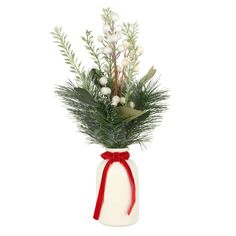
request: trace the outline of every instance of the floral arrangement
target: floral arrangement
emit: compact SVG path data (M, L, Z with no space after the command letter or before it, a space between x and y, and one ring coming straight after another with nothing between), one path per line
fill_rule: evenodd
M91 31L86 31L82 39L94 63L91 69L85 70L81 62L79 62L65 34L60 27L55 27L52 34L66 62L69 66L71 71L75 76L74 81L68 80L65 85L60 85L56 87L56 93L62 100L70 113L77 122L81 132L87 135L89 141L92 143L100 144L108 148L124 148L136 143L141 145L150 140L153 129L158 125L161 120L163 111L167 110L166 100L168 96L167 90L160 88L159 79L155 77L156 73L156 69L152 66L145 75L141 77L138 76L140 61L140 57L143 53L143 48L139 46L137 42L138 34L138 23L128 23L118 24L119 16L109 8L105 8L101 16L103 23L103 35L98 36L97 39L99 46L95 46L94 38Z

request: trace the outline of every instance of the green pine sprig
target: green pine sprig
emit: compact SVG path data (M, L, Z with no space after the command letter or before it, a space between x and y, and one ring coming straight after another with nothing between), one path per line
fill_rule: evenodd
M103 145L103 146L111 148L124 148L133 144L139 144L142 146L151 140L153 130L161 121L163 112L168 108L165 102L168 98L168 91L160 88L159 79L153 80L149 80L144 83L140 81L134 83L131 98L136 105L134 110L129 111L124 110L128 108L120 106L116 108L111 106L108 101L103 99L100 93L99 87L95 85L93 76L90 75L95 73L95 69L92 69L86 76L86 81L88 81L88 87L85 89L80 89L73 82L69 81L63 86L57 86L56 91L57 94L62 100L74 120L79 127L79 130L87 136L89 142Z
M55 30L50 33L53 35L54 41L58 46L62 55L63 55L65 62L69 65L70 69L71 72L75 74L76 79L80 82L83 81L84 77L84 72L82 68L81 70L81 63L78 63L78 60L74 52L71 48L71 44L67 39L67 35L62 31L62 27L56 27L53 29Z
M111 17L114 12L109 8L105 8L102 10L103 12L101 16L102 20L105 25L109 25L112 29L113 22Z
M85 47L88 51L95 64L96 65L98 70L102 71L102 62L101 64L99 56L99 52L98 48L95 47L94 43L94 39L92 35L92 32L87 30L85 36L81 37L85 44Z
M133 23L124 23L123 26L123 33L126 37L126 39L130 44L128 55L128 56L132 57L132 64L129 65L127 71L127 77L130 82L134 80L138 73L135 70L136 67L139 66L139 59L140 55L138 53L138 48L139 48L137 43L138 35L138 27L139 27L137 22Z

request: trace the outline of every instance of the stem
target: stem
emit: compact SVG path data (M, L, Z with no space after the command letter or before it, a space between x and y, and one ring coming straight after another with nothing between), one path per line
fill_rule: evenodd
M120 92L121 96L122 95L122 91L124 86L125 72L125 68L122 69L121 79Z

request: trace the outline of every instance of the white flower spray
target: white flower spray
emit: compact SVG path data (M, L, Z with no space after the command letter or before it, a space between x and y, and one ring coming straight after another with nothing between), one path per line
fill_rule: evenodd
M103 35L99 35L96 40L102 45L99 49L99 53L105 61L102 65L103 72L104 76L99 79L99 82L102 87L100 92L104 95L108 95L113 94L113 96L108 98L113 106L123 105L127 104L131 108L135 107L134 101L129 101L129 96L131 88L129 86L130 82L132 81L139 70L139 64L138 57L143 54L143 48L138 46L136 43L137 33L137 24L123 24L125 25L118 24L119 17L116 13L111 11L110 9L106 9L102 17L104 23L103 28ZM113 78L113 91L107 87L108 81Z

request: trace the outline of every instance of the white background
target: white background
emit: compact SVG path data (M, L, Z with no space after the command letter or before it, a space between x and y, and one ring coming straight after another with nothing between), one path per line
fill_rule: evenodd
M236 13L235 1L202 0L120 1L81 1L77 0L51 1L8 0L0 2L0 179L0 236L12 236L109 235L132 235L143 234L150 230L151 235L169 236L218 235L236 236L236 153L235 149L236 117L235 109L236 51ZM120 15L123 21L138 21L140 25L140 42L145 48L141 70L143 74L151 65L155 65L162 77L162 85L170 89L171 94L169 111L165 115L162 125L155 131L152 143L143 151L137 146L131 147L131 156L138 166L140 174L140 220L136 225L121 228L105 227L92 218L96 198L95 187L95 173L103 148L99 146L88 146L58 99L53 92L55 84L61 84L67 79L72 77L49 33L55 25L63 26L80 58L88 68L90 61L82 45L80 37L86 29L92 29L96 37L101 31L102 26L100 20L101 8L109 6Z

